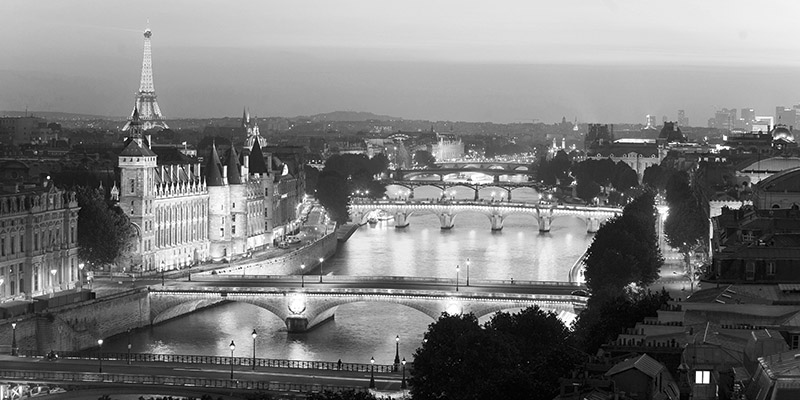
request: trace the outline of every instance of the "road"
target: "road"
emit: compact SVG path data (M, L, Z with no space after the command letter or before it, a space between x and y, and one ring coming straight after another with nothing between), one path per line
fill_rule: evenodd
M277 382L296 384L367 388L370 382L370 373L358 372L314 369L258 367L253 371L250 366L234 366L234 380L246 381ZM126 364L125 360L102 360L102 373L108 375L118 374L215 379L222 380L230 380L231 370L229 366L215 364L177 363L157 362ZM88 373L99 373L99 361L95 359L60 359L52 362L41 358L19 358L5 355L0 357L0 379L4 376L4 371L26 371ZM375 373L376 388L380 391L400 391L401 373Z

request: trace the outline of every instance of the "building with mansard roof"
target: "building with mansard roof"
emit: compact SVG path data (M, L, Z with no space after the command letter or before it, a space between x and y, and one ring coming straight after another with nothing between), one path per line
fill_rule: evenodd
M142 137L137 111L134 111L131 121L131 135L119 156L120 182L113 195L136 227L139 239L138 246L133 252L137 258L133 262L133 271L169 270L189 266L199 262L229 260L262 249L298 228L296 211L304 191L302 171L292 174L276 173L285 169L282 165L276 165L271 154L262 151L262 141L257 129L248 130L248 145L239 153L233 146L221 157L216 145L212 146L203 166L193 157L183 154L170 156L160 151L154 151L150 139ZM242 124L251 124L246 114ZM276 204L281 206L281 212L276 214ZM287 207L287 201L294 203Z

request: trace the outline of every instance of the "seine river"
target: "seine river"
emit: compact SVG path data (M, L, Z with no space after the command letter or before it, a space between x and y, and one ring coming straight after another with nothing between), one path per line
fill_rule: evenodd
M465 280L465 262L470 259L470 279L500 279L566 281L569 269L587 248L592 239L582 221L574 218L555 219L549 233L540 233L533 216L511 215L505 221L503 231L491 232L488 217L474 212L457 215L454 228L442 231L435 215L412 215L408 228L396 229L391 221L361 226L341 248L335 257L325 262L324 273L342 275L409 276L455 278L457 264L461 267L460 280ZM230 355L229 344L232 339L237 345L235 355L251 356L253 348L252 330L257 330L256 352L258 357L287 359L354 362L368 362L373 356L377 363L389 364L394 360L396 335L400 335L400 356L410 361L432 319L421 312L401 305L374 303L358 303L340 306L334 319L304 334L287 334L283 321L268 311L249 304L230 303L178 318L150 328L137 330L131 336L132 351L168 354ZM108 339L103 347L108 351L126 351L128 335L120 335Z

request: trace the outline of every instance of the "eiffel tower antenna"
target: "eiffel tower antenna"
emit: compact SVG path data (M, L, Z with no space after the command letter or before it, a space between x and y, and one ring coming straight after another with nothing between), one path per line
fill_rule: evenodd
M135 107L138 111L141 128L145 130L157 127L167 129L168 127L157 103L153 80L151 41L152 32L149 27L149 18L144 33L144 44L143 57L140 86L139 90L136 94ZM129 129L131 125L130 121L134 118L132 114L128 122L123 128L123 132Z

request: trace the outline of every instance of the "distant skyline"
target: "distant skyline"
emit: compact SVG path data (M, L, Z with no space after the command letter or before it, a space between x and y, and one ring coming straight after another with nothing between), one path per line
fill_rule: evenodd
M673 1L669 2L568 0L557 2L513 1L305 1L155 1L125 2L114 0L5 0L0 3L0 36L0 110L54 111L115 116L129 115L139 83L144 29L151 20L155 88L163 113L169 118L204 118L240 115L243 105L259 116L295 116L337 111L365 111L411 119L507 122L557 122L563 117L582 122L643 122L646 114L677 120L677 109L684 109L691 125L704 126L716 109L753 107L758 115L773 115L775 106L800 104L800 43L792 32L800 4L792 1Z

